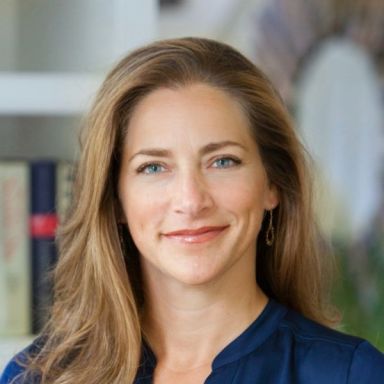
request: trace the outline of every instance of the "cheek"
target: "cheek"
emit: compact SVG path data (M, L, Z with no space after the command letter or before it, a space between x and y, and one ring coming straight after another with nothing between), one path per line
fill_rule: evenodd
M251 178L242 178L237 180L236 179L232 180L226 187L222 186L215 189L216 200L220 202L220 205L234 211L243 212L257 211L264 212L265 191L262 183L252 182Z
M237 227L241 233L240 237L245 246L253 242L254 238L256 238L261 228L265 210L265 192L264 183L257 180L252 181L251 177L250 178L242 179L242 182L237 181L232 183L230 188L221 189L218 195L216 195L218 200L220 200L220 204L226 211L231 213L237 223L238 227Z
M148 237L150 233L150 229L158 225L161 220L162 207L163 205L159 198L159 194L153 194L148 190L140 188L138 191L133 184L130 188L126 188L121 197L124 212L130 232L134 240L137 241L144 237Z

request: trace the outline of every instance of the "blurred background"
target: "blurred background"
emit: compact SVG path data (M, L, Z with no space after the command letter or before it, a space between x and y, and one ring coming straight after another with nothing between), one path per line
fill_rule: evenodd
M58 215L65 211L70 193L70 170L78 152L78 128L99 84L111 66L133 48L157 39L187 36L209 37L231 44L251 59L267 73L283 97L295 120L298 132L313 159L316 178L316 209L321 228L333 244L340 274L333 292L334 300L343 315L341 329L367 339L384 352L384 108L384 2L379 0L63 0L0 0L0 369L9 356L32 337L30 306L31 261L28 222L31 212L30 198L33 188L26 174L34 162L43 160L55 165L55 202ZM18 166L19 173L12 171L12 166Z

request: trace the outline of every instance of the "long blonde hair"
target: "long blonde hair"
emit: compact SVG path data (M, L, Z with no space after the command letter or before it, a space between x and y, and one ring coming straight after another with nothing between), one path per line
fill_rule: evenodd
M283 103L269 81L258 68L234 49L224 44L205 39L185 38L156 42L135 51L122 60L108 75L95 100L82 135L81 151L74 192L74 203L67 221L61 226L58 236L60 258L54 274L55 294L51 317L43 333L43 346L30 368L40 371L43 383L88 383L133 383L140 361L142 337L140 317L144 296L141 289L138 253L128 233L118 234L119 204L117 196L117 178L120 166L122 146L132 111L140 100L154 90L163 87L181 87L196 82L202 82L225 91L241 103L248 118L270 181L278 189L280 202L274 213L275 241L271 247L265 245L265 222L257 241L257 282L267 295L322 324L329 324L332 320L328 312L327 285L329 270L314 223L311 203L310 176L307 170L306 157Z

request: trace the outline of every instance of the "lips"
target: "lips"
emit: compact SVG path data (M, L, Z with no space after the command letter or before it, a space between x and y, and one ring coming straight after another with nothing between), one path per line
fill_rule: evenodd
M163 234L166 238L177 241L185 243L201 243L209 241L215 238L221 234L228 226L208 226L195 229L184 229L176 231L165 233Z

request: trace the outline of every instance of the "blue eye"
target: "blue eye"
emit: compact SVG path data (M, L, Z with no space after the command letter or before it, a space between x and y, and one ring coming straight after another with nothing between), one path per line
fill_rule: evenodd
M240 160L229 157L222 157L224 158L220 158L214 161L214 168L229 168L240 164L241 162Z
M139 168L137 171L138 173L149 174L155 174L163 172L165 168L160 164L158 163L148 163L150 164L145 164L140 167Z

